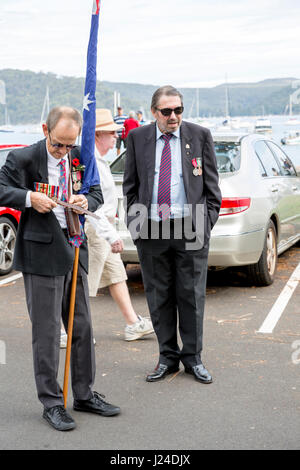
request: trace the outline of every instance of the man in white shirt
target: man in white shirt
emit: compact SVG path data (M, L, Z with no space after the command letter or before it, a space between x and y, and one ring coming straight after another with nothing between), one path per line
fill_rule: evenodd
M89 276L88 276L90 296L96 296L98 288L109 287L110 293L120 309L126 321L125 334L125 340L129 341L136 340L154 331L150 320L137 315L132 305L126 282L127 276L124 266L119 253L113 253L110 246L114 242L119 238L118 234L112 225L114 222L117 211L118 199L115 185L108 162L104 158L108 151L115 147L117 136L116 131L122 127L114 122L110 110L106 109L96 109L96 116L95 154L100 178L100 184L104 199L104 204L96 212L97 215L105 217L110 228L106 232L102 231L101 236L97 235L92 219L87 218L86 227L85 227L88 238L89 256Z

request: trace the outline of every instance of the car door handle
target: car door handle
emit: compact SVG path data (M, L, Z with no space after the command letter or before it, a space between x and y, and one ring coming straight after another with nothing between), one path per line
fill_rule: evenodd
M278 192L279 188L278 190L278 186L272 186L271 189L272 192Z
M292 189L293 191L297 191L299 188L297 186L293 186Z

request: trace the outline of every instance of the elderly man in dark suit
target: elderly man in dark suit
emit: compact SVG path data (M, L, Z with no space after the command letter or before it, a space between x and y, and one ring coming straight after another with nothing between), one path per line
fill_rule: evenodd
M221 194L218 183L218 176L213 141L209 130L198 125L182 121L183 103L181 94L172 86L165 86L158 89L153 95L151 107L155 122L131 131L128 137L123 189L124 193L127 224L137 248L141 266L146 295L152 321L159 344L159 361L154 371L147 376L147 381L153 382L179 370L179 361L183 363L186 372L194 375L195 379L203 383L212 383L212 377L201 361L203 323L208 255L210 232L217 220L221 202ZM179 348L177 336L177 315L183 348Z
M0 204L22 211L15 248L14 268L23 273L28 310L32 324L32 336L34 368L38 397L44 406L43 417L56 429L62 431L73 429L76 424L64 408L63 393L57 382L61 317L67 330L75 240L68 231L64 207L57 205L48 195L35 191L37 185L43 183L49 189L59 187L59 197L90 211L95 211L103 201L100 185L91 186L87 195L78 194L84 169L80 163L80 148L74 144L81 130L82 120L78 111L68 107L58 107L52 109L43 128L45 139L31 146L10 152L5 163L0 172ZM92 391L95 375L95 360L87 280L88 256L86 240L84 236L79 239L80 248L73 335L71 359L72 383L74 399L74 410L87 411L109 416L119 413L120 409L105 402L100 394Z

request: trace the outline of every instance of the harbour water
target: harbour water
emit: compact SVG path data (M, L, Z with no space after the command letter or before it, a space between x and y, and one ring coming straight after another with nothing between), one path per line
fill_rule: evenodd
M300 130L300 126L295 126L287 124L288 120L288 116L268 116L272 126L273 133L267 135L273 139L273 140L281 146L293 162L295 166L300 166L300 145L282 145L281 140L284 136L286 132ZM31 144L43 138L42 129L40 133L29 133L28 129L33 126L20 126L14 126L14 132L0 132L0 144ZM221 126L223 119L219 117L217 118L210 118L209 120L212 125L210 128L212 134L217 127ZM240 118L240 122L250 122L253 127L257 118L253 117L246 117L244 116ZM116 154L116 153L112 151L107 159L111 162ZM300 120L300 116L293 116L299 120Z

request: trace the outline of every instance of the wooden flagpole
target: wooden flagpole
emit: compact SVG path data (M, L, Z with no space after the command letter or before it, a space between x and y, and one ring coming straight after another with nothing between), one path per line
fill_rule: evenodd
M63 390L64 406L66 409L67 403L68 390L69 376L70 364L71 350L73 329L74 317L75 304L76 296L76 290L78 270L79 256L79 252L80 248L75 246L75 256L73 265L73 269L71 290L69 310L68 326L67 337L67 343L65 364L64 381Z

